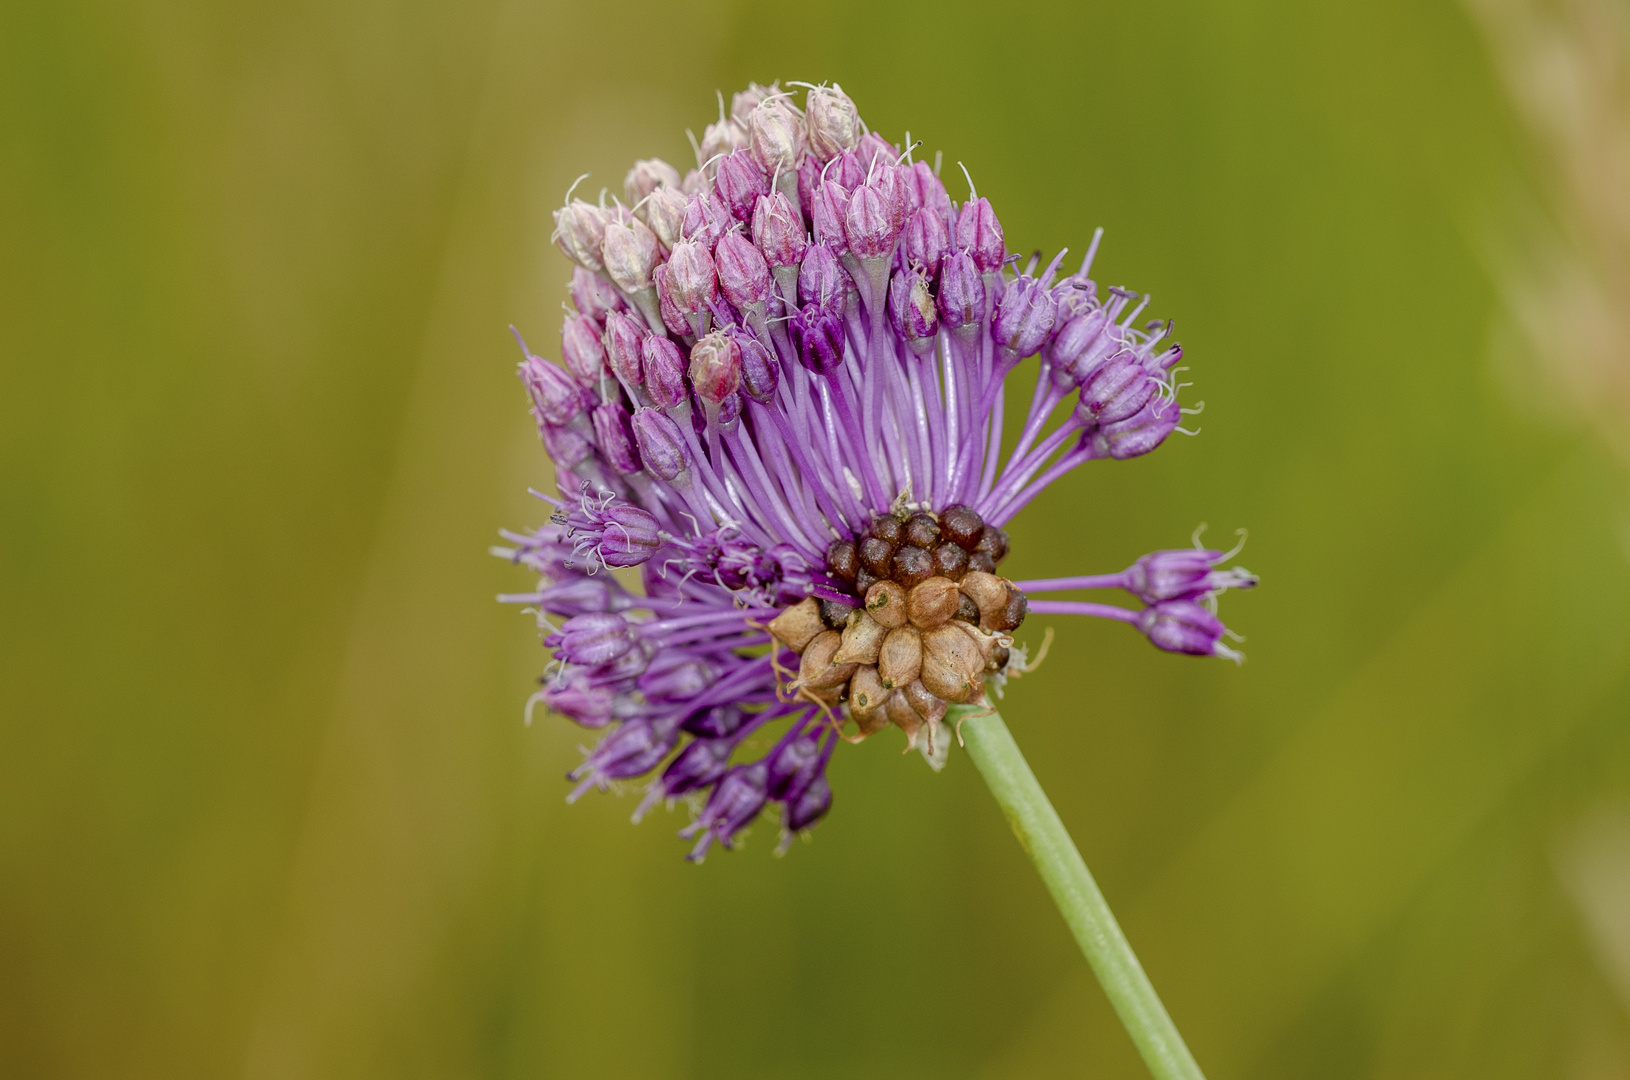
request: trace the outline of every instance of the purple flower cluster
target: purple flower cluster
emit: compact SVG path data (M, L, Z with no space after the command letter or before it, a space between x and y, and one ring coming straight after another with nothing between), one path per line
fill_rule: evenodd
M1215 596L1256 582L1211 549L1154 552L1119 574L1012 583L997 572L1009 549L1005 525L1046 487L1085 462L1146 455L1179 428L1177 346L1166 323L1137 324L1148 298L1088 278L1101 232L1074 275L1061 270L1065 253L1020 267L986 198L953 203L937 170L868 129L839 87L808 87L801 110L787 91L752 85L706 130L688 174L658 160L639 161L625 178L625 201L570 199L556 214L555 242L575 264L558 365L526 351L519 371L561 489L549 524L494 550L541 575L537 590L502 598L536 609L555 657L533 702L606 734L570 777L582 791L655 772L635 820L655 803L686 797L696 805L694 860L716 841L729 848L747 825L773 805L788 838L814 825L832 804L825 770L835 746L895 725L938 767L949 743L940 726L949 705L984 702L987 684L1024 664L1011 636L1029 611L1083 613L1127 621L1166 651L1237 658L1215 613ZM1005 377L1030 356L1041 368L1021 430L1003 439ZM1035 592L1121 588L1143 607L1029 599ZM638 592L607 571L638 567Z

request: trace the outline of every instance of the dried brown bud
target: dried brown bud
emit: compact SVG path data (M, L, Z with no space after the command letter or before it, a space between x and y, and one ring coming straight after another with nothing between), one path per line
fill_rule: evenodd
M882 581L870 586L865 595L865 608L873 619L887 628L892 629L904 626L908 618L906 605L907 593L903 586L891 581Z
M838 688L847 683L856 670L856 664L833 662L841 645L841 635L835 630L825 630L814 638L802 653L798 678L795 686L819 690Z
M630 216L622 222L607 225L601 252L607 274L617 286L627 293L636 293L651 285L651 272L657 264L659 256L658 240L653 232L642 222Z
M977 641L967 631L966 624L954 622L923 634L921 676L922 684L932 693L945 701L966 702L974 700L982 689L986 656Z
M863 735L873 734L888 722L884 707L893 692L882 685L875 668L863 666L857 669L850 683L849 692L849 711Z
M575 200L553 214L555 227L552 239L569 258L591 271L599 271L602 267L601 251L605 234L605 219L600 209L582 200Z
M883 641L879 654L878 667L879 676L884 686L891 689L900 688L916 680L919 676L923 659L922 639L918 631L910 627L901 627L890 631Z
M841 646L833 661L839 664L855 663L865 665L874 665L878 660L882 642L889 632L888 628L878 623L863 611L857 611L851 615L841 637Z
M956 583L945 577L931 577L912 588L907 596L906 613L911 623L924 630L936 628L955 616L961 596Z
M802 653L812 640L826 629L820 617L818 602L813 598L807 598L783 611L768 623L768 629L776 639L796 653Z

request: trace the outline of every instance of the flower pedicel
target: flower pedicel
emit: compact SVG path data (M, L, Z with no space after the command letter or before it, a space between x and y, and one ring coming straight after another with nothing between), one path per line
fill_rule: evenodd
M736 836L773 803L788 837L812 827L832 806L825 768L837 745L895 726L938 768L948 751L947 708L976 704L1025 662L1013 638L1029 612L1089 614L1128 622L1165 650L1238 659L1214 610L1217 593L1256 584L1249 572L1220 566L1233 554L1202 548L1153 552L1121 573L1013 583L999 572L1010 545L1004 526L1047 486L1087 461L1129 459L1155 450L1179 425L1177 346L1166 323L1137 324L1147 298L1117 287L1101 294L1089 276L1098 235L1075 274L1062 276L1064 254L1019 268L987 199L953 203L936 170L867 129L839 87L809 87L801 111L787 91L752 85L703 133L696 167L684 175L660 160L639 161L625 179L626 202L570 200L556 215L555 242L575 264L558 365L527 352L519 370L562 491L549 524L494 550L541 575L536 591L502 597L536 609L556 659L533 701L605 735L577 770L572 794L656 772L634 818L665 799L698 798L691 859ZM1002 453L1005 377L1032 355L1041 366L1034 395L1011 450ZM1037 594L1074 589L1123 589L1143 607L1031 599ZM743 761L748 736L785 723L763 756ZM627 590L606 570L639 566L644 594Z

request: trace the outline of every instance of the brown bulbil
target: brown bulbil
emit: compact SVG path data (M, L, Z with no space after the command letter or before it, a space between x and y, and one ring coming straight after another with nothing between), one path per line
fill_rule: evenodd
M1010 583L1006 583L1006 596L1002 605L998 610L984 616L981 620L981 625L989 630L1004 632L1009 632L1015 629L1023 622L1028 610L1028 603L1025 594Z
M947 537L968 551L975 550L985 525L980 515L969 507L962 505L954 505L945 509L940 515L940 523L942 530Z
M921 681L909 685L904 689L903 694L916 712L931 724L936 723L943 719L948 707L947 703L929 692Z
M917 734L924 722L923 718L918 714L904 695L897 693L890 696L885 702L885 712L889 721L902 729L908 738L908 749L915 746Z
M889 720L883 708L893 692L882 685L875 668L862 667L857 670L850 683L849 692L850 714L857 724L862 735L870 735L881 729Z
M932 514L919 512L911 516L904 525L904 544L930 549L939 541L941 532L940 524Z
M877 663L882 642L889 630L862 611L856 611L850 618L848 624L841 634L841 646L833 659L833 663L844 664L873 665Z
M945 541L934 547L932 552L935 573L953 580L959 580L969 567L969 555L961 546L951 541Z
M903 541L904 526L900 520L892 515L879 515L873 519L869 531L871 536L885 541L892 547L899 546Z
M868 537L861 541L858 550L859 561L865 570L869 571L879 579L889 578L891 571L891 564L894 554L894 546L883 539L876 537Z
M834 659L841 645L841 636L836 630L825 630L812 640L801 656L799 675L796 683L797 687L824 690L841 688L855 672L857 664L851 663L833 663Z
M878 664L878 673L883 686L892 690L904 687L918 678L923 658L922 638L917 630L909 627L902 627L890 631L884 639L880 649Z
M977 606L982 620L999 611L1007 602L1006 582L994 574L978 571L969 571L959 583L960 591L972 599Z
M1008 536L1004 531L988 524L983 530L975 550L988 554L995 563L999 564L1008 555L1009 541Z
M814 598L807 598L783 611L768 623L768 629L775 638L796 653L802 653L812 640L825 629L819 614L818 603Z
M819 612L821 620L826 628L840 631L847 625L849 617L856 609L854 605L838 601L822 599L819 603Z
M976 552L969 558L969 570L994 574L996 569L996 561L986 552Z
M910 545L900 547L894 554L891 564L891 578L909 589L918 585L934 575L934 566L932 557L926 548Z
M868 592L872 585L876 584L880 578L863 567L856 575L855 584L855 591L863 597Z
M994 672L999 672L1006 668L1011 658L1011 651L1008 647L999 646L992 651L991 656L987 663L987 670Z
M912 588L906 598L906 614L912 624L921 629L928 630L942 625L955 615L962 595L959 591L956 583L947 578L935 576Z
M957 611L954 618L968 623L978 625L980 614L978 607L970 597L963 593L960 597Z
M907 594L904 587L892 581L883 581L872 585L865 594L865 608L872 618L887 628L892 629L905 625L908 617L906 607Z
M857 544L850 540L834 540L827 550L826 563L829 572L840 579L849 582L853 582L860 568Z
M981 690L986 659L984 652L965 624L954 622L923 634L921 677L922 686L943 701L965 703L974 700Z

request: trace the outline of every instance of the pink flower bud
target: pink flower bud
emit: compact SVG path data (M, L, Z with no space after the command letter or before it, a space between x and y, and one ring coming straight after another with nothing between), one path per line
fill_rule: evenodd
M964 204L959 213L953 231L953 246L969 250L978 268L985 273L994 273L1000 270L1006 258L1005 240L1002 229L988 200L981 197Z
M747 119L749 146L754 157L766 174L772 177L793 172L805 146L805 134L803 119L781 98L771 97L762 100Z
M983 278L970 253L964 249L946 254L943 261L939 289L939 307L943 324L948 329L954 330L976 324L983 318L986 296Z
M681 238L697 240L711 251L719 239L733 222L729 214L712 194L705 192L694 197L687 206L681 230Z
M949 234L943 218L933 209L923 208L913 213L907 221L902 236L901 246L902 254L907 265L919 268L930 277L937 274L942 260L949 247Z
M1048 291L1034 278L1022 277L1008 285L999 299L993 316L991 333L998 346L1020 359L1034 354L1046 341L1054 326L1056 315L1056 302Z
M716 123L707 126L700 144L700 158L703 163L711 162L716 158L729 154L744 147L747 141L745 128L732 118L723 118ZM716 167L716 164L707 168L711 174Z
M673 482L690 466L690 456L681 432L676 423L657 409L643 408L636 411L632 423L634 435L641 458L650 472L666 481Z
M687 318L700 312L719 294L715 261L703 244L694 240L680 240L673 249L667 264L666 284L673 305L682 317Z
M1144 407L1154 395L1158 387L1157 381L1149 375L1137 357L1131 351L1122 351L1099 365L1081 384L1077 413L1081 421L1109 424L1132 416Z
M546 452L557 465L564 469L572 469L590 458L594 451L593 445L586 437L573 427L544 424L540 431Z
M843 185L846 191L852 192L866 181L867 171L862 167L855 151L844 151L824 170L824 179L834 180Z
M640 362L641 346L647 331L636 320L622 313L614 312L608 315L601 339L609 367L623 384L631 387L640 385L641 380Z
M746 90L735 92L732 96L730 118L738 124L746 128L753 113L762 103L780 93L778 81L767 87L752 81Z
M866 185L874 188L882 198L896 231L903 227L908 212L902 175L910 167L887 165L880 163L872 169Z
M569 290L578 312L598 320L603 320L609 312L625 310L626 304L621 295L615 288L596 273L582 266L575 266Z
M690 378L697 395L707 402L718 405L737 390L740 384L742 362L740 349L736 342L722 332L716 331L703 337L692 347L690 359Z
M673 166L660 159L653 158L639 161L630 169L625 178L625 196L630 205L637 204L658 188L665 186L678 189L681 182L680 174Z
M1055 368L1055 380L1065 384L1079 383L1086 378L1115 344L1112 335L1105 333L1107 321L1106 313L1101 307L1070 317L1059 329L1051 345L1051 358Z
M743 334L737 337L742 359L742 390L756 401L763 403L770 401L776 390L779 382L778 361L766 346L751 335Z
M890 286L889 307L891 320L896 331L918 355L925 355L933 349L933 340L938 330L939 314L927 280L919 271L911 270L895 273Z
M797 186L800 206L808 213L813 204L816 189L822 181L820 161L812 155L806 154L800 161L797 168Z
M797 265L802 259L808 243L802 219L785 195L775 192L768 196L760 197L754 211L752 228L754 242L763 254L768 265L773 268Z
M858 259L884 258L892 253L899 230L892 218L890 207L878 189L868 184L856 190L850 200L844 223L844 233L849 249Z
M761 166L748 150L737 150L720 159L714 186L715 196L737 221L749 223L758 196L769 193L769 185Z
M911 165L903 176L907 206L912 211L925 207L936 212L948 225L952 216L951 201L941 180L926 162L918 161Z
M798 287L800 299L803 304L813 304L831 313L841 315L849 282L848 274L827 244L814 244L808 248L800 268Z
M653 272L653 285L657 292L659 305L659 314L664 327L670 333L682 336L692 333L692 329L673 300L667 278L670 265L665 263L655 268Z
M626 293L634 293L650 286L651 272L657 264L660 253L657 239L648 227L636 218L628 216L625 221L607 225L601 251L606 272L613 282Z
M662 186L658 188L642 201L636 212L642 218L665 249L671 250L682 234L685 218L692 200L677 187Z
M640 471L642 467L632 439L628 412L619 401L595 406L592 418L597 443L606 460L617 473L625 475Z
M582 200L573 200L570 204L552 213L555 225L552 239L569 258L592 272L602 268L601 252L605 231L605 221L601 211L596 207Z
M851 199L847 188L833 180L829 179L817 188L812 202L808 207L811 218L814 238L817 243L826 245L835 253L840 255L848 251L848 242L845 230L845 223Z
M598 386L600 378L607 372L605 353L601 341L600 327L594 320L584 315L569 315L564 319L561 333L562 347L562 357L571 373L583 386L593 388Z
M808 134L810 152L824 162L857 145L860 139L860 121L856 107L839 86L819 87L809 90L806 100L805 117Z
M763 303L770 292L770 273L765 258L755 245L738 231L732 231L721 239L715 251L715 256L720 288L727 300L739 310L745 311L749 306Z
M526 388L535 412L540 420L552 425L565 425L582 412L588 399L580 386L558 366L540 358L530 355L519 365L518 373Z
M1123 460L1147 454L1158 447L1178 425L1182 412L1175 402L1157 398L1147 404L1137 413L1127 419L1103 425L1098 434L1103 448L1114 459Z
M883 137L874 132L869 132L860 139L855 151L861 170L869 175L875 164L878 168L884 165L893 166L898 159L899 151Z
M646 391L656 405L664 409L677 407L685 398L686 392L684 382L685 362L678 346L669 339L652 335L643 342L641 350L641 363Z

